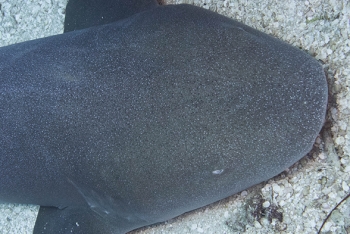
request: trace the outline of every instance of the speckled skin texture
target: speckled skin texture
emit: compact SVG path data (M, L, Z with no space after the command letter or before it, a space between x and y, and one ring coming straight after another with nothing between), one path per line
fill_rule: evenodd
M67 5L65 21L64 32L67 32L82 29L93 26L105 24L123 19L143 11L148 10L158 5L157 0L69 0Z
M311 148L323 124L327 101L327 86L324 73L319 63L305 53L265 34L232 20L209 11L188 5L155 7L114 23L0 48L0 201L42 205L34 233L124 233L135 228L162 221L226 197L275 176L304 156Z

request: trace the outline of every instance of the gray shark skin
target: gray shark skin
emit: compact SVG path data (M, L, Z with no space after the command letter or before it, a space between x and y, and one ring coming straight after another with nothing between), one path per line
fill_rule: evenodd
M309 152L323 124L327 103L327 84L323 69L316 60L300 50L238 22L212 12L189 5L163 6L155 5L115 21L98 22L78 31L80 22L64 34L17 44L0 48L0 202L37 204L41 206L33 233L124 233L137 228L169 219L191 210L207 205L269 179L283 171Z
M124 19L137 13L154 8L154 7L158 6L157 0L69 0L67 6L65 19L64 32L68 32L72 31L109 23Z

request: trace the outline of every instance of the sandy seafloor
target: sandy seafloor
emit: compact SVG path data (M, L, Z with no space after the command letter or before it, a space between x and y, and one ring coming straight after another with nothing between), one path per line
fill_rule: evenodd
M350 103L349 87L350 83L350 0L291 0L287 1L259 0L168 0L167 3L188 3L203 7L235 19L287 42L306 51L324 64L330 86L330 92L333 100L329 107L327 118L327 127L316 141L316 145L321 151L307 156L275 178L214 204L183 215L162 224L155 225L132 232L136 234L163 233L275 233L316 233L328 214L350 191L350 133L349 129ZM3 46L33 39L62 33L66 0L0 0L0 46ZM0 233L32 233L39 206L29 205L0 204ZM350 233L350 198L342 203L332 214L322 229L322 233Z

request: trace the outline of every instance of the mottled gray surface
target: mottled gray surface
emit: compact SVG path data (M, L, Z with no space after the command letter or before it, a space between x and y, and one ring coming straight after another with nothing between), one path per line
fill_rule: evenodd
M90 219L99 225L86 228L80 225L86 231L100 230L105 221L117 224L123 232L141 225L161 221L228 196L276 175L305 155L310 149L322 125L325 112L327 89L323 71L317 62L304 53L264 34L214 13L190 6L169 6L142 13L124 21L113 24L1 48L0 55L1 97L1 124L0 153L2 201L38 204L69 208L57 213L67 215L72 226ZM70 212L77 205L81 205L79 212L89 212L89 216Z

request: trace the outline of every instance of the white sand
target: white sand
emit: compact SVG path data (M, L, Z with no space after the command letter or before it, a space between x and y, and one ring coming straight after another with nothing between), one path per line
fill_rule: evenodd
M165 223L142 229L133 233L265 233L316 233L327 215L350 191L350 133L349 129L350 99L349 89L350 83L350 3L346 0L310 0L306 1L294 0L285 1L265 0L256 1L240 0L189 0L185 1L168 0L168 3L189 3L206 8L235 19L283 40L310 53L325 64L334 101L330 108L328 119L332 124L317 142L323 152L310 155L277 177L234 196L209 206L181 216ZM0 46L62 33L66 0L27 1L23 0L0 0ZM32 233L38 206L5 204L0 206L0 233ZM332 233L350 233L350 199L347 199L333 214L321 231ZM252 214L259 214L259 210L267 214L258 219ZM271 217L270 222L267 217Z

